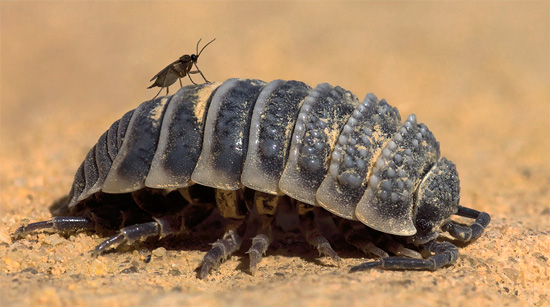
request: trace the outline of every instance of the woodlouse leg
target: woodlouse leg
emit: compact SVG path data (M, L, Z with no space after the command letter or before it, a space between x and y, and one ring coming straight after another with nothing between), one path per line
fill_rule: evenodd
M252 245L246 253L249 254L250 263L249 268L250 273L254 275L256 271L257 265L261 262L262 258L271 242L271 233L272 231L271 224L274 218L277 208L278 203L281 199L281 197L277 195L273 195L257 191L254 193L254 206L259 215L260 226L257 235L252 240Z
M84 231L90 231L95 229L95 223L91 220L87 218L83 217L66 216L66 217L61 216L59 217L54 217L50 220L32 223L28 225L19 227L13 235L14 239L19 239L25 235L29 233L34 232L40 230L50 229L61 233L65 232Z
M257 234L252 240L252 245L246 253L250 255L249 256L250 261L249 268L251 275L255 275L258 263L261 263L262 257L265 253L270 244L270 240L268 236L264 234Z
M376 246L373 242L373 238L364 225L360 224L358 229L354 228L350 221L342 219L340 223L339 227L341 231L344 235L346 240L350 245L354 246L365 254L368 255L372 255L381 258L385 258L389 256L384 250Z
M313 206L300 202L297 203L300 224L300 228L302 232L306 238L307 242L314 246L318 250L320 255L324 255L332 258L335 262L339 264L341 260L337 253L336 253L327 239L323 236L321 234L318 228L315 224Z
M168 216L161 218L155 218L155 221L137 224L121 228L118 234L107 239L94 248L91 255L97 256L111 247L117 246L123 243L131 244L137 241L146 239L150 237L157 236L161 238L171 234L180 233L184 228L181 216L175 215L173 216Z
M113 246L117 246L123 243L130 243L153 236L159 235L160 231L160 228L157 222L150 222L146 223L138 224L122 228L118 234L114 236L107 239L93 249L92 256L97 256L109 248Z
M215 194L216 204L222 216L227 219L226 231L222 238L213 243L211 250L207 252L203 259L199 278L204 279L209 274L211 269L218 266L221 261L226 259L232 254L240 248L242 241L240 236L236 231L246 222L247 210L244 195L244 189L238 190L226 190L216 189Z
M391 239L387 239L384 245L385 250L386 250L392 253L397 256L403 256L411 258L422 259L422 255L418 252L414 250L404 247L402 244Z
M393 257L383 258L377 261L367 262L351 268L350 272L362 271L378 267L378 268L394 270L436 270L444 266L454 263L458 258L458 248L450 242L437 243L434 241L430 241L423 246L429 251L435 254L427 259L422 259L398 257Z
M459 240L464 242L468 242L476 239L480 237L490 222L491 219L489 214L465 207L459 206L456 215L476 219L472 225L468 226L463 226L456 223L450 220L446 221L441 227L442 231L447 231L450 235Z
M242 241L236 230L245 220L240 220L232 219L229 227L234 228L231 230L227 230L223 237L212 244L212 248L205 255L202 261L202 264L200 272L200 278L203 279L207 277L211 269L218 266L220 262L228 258L232 254L240 248Z

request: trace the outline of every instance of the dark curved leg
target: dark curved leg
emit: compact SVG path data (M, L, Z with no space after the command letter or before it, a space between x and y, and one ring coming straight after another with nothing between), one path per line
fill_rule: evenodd
M279 201L281 200L281 196L268 194L263 192L255 191L253 202L254 208L258 214L259 229L256 234L252 239L252 245L246 253L249 255L250 264L249 262L249 270L251 275L255 275L257 266L261 261L267 250L271 242L272 234L272 225L271 225L276 213Z
M203 78L206 83L210 83L209 82L204 76L202 73L203 72L199 69L197 64L195 62L194 64L197 70L195 73L197 72L200 73L200 74Z
M192 80L192 79L190 75L191 72L188 72L187 74L191 82L195 85L197 84Z
M268 236L264 234L257 234L252 240L252 244L248 251L246 252L249 256L250 261L249 268L251 275L255 275L258 263L261 263L262 258L270 244L270 240Z
M464 242L468 242L476 239L480 237L490 222L491 219L489 214L465 207L459 206L456 215L476 219L472 225L468 226L464 226L460 225L455 222L448 220L441 226L441 230L444 231L449 232L450 235L459 240Z
M244 190L227 190L215 189L216 204L221 215L227 219L227 223L225 233L222 238L213 243L211 250L207 252L203 258L200 271L200 279L206 278L212 268L216 267L240 248L242 241L239 233L244 233L242 226L246 226L245 222L248 213L245 201Z
M13 235L13 239L21 239L24 235L40 230L44 230L49 229L62 233L66 232L83 231L90 231L95 229L95 223L90 219L82 217L66 216L64 217L54 217L50 220L32 223L26 226L22 226L17 229Z
M425 259L394 257L383 258L377 261L368 262L351 268L350 272L362 271L378 267L378 268L394 270L429 270L433 271L450 264L454 263L458 258L458 248L450 242L436 243L434 240L425 244L424 247L429 251L435 254L427 259Z
M321 234L319 229L315 224L315 219L313 211L315 207L299 202L297 204L300 223L300 228L302 232L305 236L308 243L309 243L317 249L320 255L324 255L332 258L335 262L339 264L342 260L334 250L328 240Z
M157 96L158 98L158 96L162 90L164 88L161 87L159 91L152 99L155 99Z
M92 253L94 257L97 256L111 247L115 247L123 243L133 244L132 243L140 240L144 240L150 237L157 236L160 238L159 239L171 234L179 233L185 230L185 226L183 224L182 216L177 215L155 218L154 221L137 224L125 227L120 229L118 234L107 239L95 247Z
M222 238L218 240L212 244L212 248L207 252L203 258L201 267L200 272L200 278L203 279L207 277L211 269L218 266L222 261L226 259L230 256L236 251L240 248L242 241L236 230L245 220L235 220L235 222L232 226L233 229L226 231Z
M117 246L123 243L132 243L138 240L142 240L152 236L156 236L160 235L160 227L157 221L145 223L138 224L122 228L118 234L114 236L107 239L95 247L92 253L93 256L97 256L109 248L115 246Z
M405 256L405 257L421 259L423 258L421 254L418 252L414 250L407 248L400 243L395 241L390 238L385 238L385 242L383 244L383 248L397 256Z
M376 246L372 234L362 224L355 228L348 220L341 219L338 226L340 232L344 234L345 240L351 245L355 247L364 253L364 254L381 258L389 257L389 255L382 249Z

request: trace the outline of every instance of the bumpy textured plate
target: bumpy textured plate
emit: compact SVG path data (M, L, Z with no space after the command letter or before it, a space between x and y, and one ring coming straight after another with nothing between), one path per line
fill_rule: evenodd
M362 103L356 108L344 127L332 154L330 163L329 172L316 194L316 199L320 206L337 215L352 220L356 220L355 209L366 188L367 181L370 175L370 171L384 148L391 138L396 132L401 123L401 119L398 110L392 107L384 100L379 101L374 94L368 94Z
M339 87L334 87L325 83L317 86L304 101L300 110L294 130L288 161L279 184L280 190L290 197L311 205L315 205L315 193L323 180L327 172L330 155L340 134L340 132L355 108L359 103L358 99L351 93Z
M433 135L424 124L417 124L416 116L411 114L383 150L375 164L365 193L359 202L355 211L357 218L367 226L386 233L405 236L413 235L417 232L413 222L414 206L414 194L422 179L436 162L439 158L439 144Z
M243 185L255 190L272 194L283 194L279 190L279 181L285 166L293 130L301 104L311 90L304 82L276 80L269 83L261 92L255 105L250 128L249 145L241 179Z

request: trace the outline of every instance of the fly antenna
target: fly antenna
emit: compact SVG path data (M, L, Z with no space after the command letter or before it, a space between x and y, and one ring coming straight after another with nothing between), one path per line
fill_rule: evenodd
M202 52L208 45L214 41L215 41L216 38L214 38L214 39L207 43L201 50L197 55L198 58ZM198 50L198 46L200 42L202 39L203 38L199 39L198 43L197 44L197 48L196 48L198 52Z

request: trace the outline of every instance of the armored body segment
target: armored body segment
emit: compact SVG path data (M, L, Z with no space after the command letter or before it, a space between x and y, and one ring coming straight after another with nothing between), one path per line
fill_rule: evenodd
M117 155L121 148L126 135L126 132L136 109L134 109L124 114L120 120L119 119L119 123L117 131L117 144L115 156ZM145 102L141 104L143 105L148 103L150 102ZM115 158L113 158L114 162Z
M299 112L292 139L288 161L278 186L286 195L308 204L315 205L315 193L326 175L330 156L341 130L359 102L355 95L339 87L334 87L325 83L317 86L305 100Z
M293 130L299 109L304 99L312 88L302 82L292 81L275 80L267 85L262 91L257 100L251 120L249 139L249 145L241 179L243 185L255 190L272 194L282 194L279 190L279 181L285 166Z
M414 205L414 193L423 178L439 158L439 144L433 135L424 124L417 124L416 116L412 113L399 130L387 144L376 161L365 193L359 202L355 211L357 218L367 226L386 233L404 236L414 235L417 231L413 223Z
M242 170L242 166L248 146L248 137L251 117L254 105L261 90L267 83L259 80L243 79L230 79L221 85L214 94L208 111L204 133L203 146L201 154L191 178L194 182L211 187L226 190L235 190L241 187L240 181Z
M97 145L94 145L90 150L87 155L83 163L84 167L85 181L85 185L80 196L75 201L80 201L86 197L87 197L88 193L94 184L98 181L99 175L98 169L96 163L96 155L95 153Z
M98 177L93 186L91 186L89 190L85 191L86 196L81 196L83 200L90 195L100 191L103 185L105 179L112 165L112 161L108 151L108 139L109 129L100 137L95 147L95 162L97 167L98 173Z
M460 200L460 182L455 164L443 157L441 157L424 178L418 188L416 198L416 207L414 220L417 230L426 233L433 231L446 219L457 212Z
M96 145L89 153L77 172L70 195L70 202L66 205L70 208L102 189L105 180L111 168L113 160L116 158L121 144L122 144L128 125L133 114L134 109L124 114L123 117L112 124L110 128L101 136ZM92 155L96 156L92 166ZM84 175L86 167L88 175Z
M85 162L83 162L79 167L76 172L75 175L69 196L69 201L67 205L69 208L74 206L78 203L77 199L82 193L86 185L86 181L84 172L84 168Z
M118 152L117 133L118 135L119 124L120 120L116 120L107 131L107 141L106 139L108 154L109 152L109 156L111 163L115 159Z
M162 123L157 150L153 158L150 169L144 185L151 188L166 189L187 187L201 152L204 127L211 93L222 83L216 82L182 88L174 95L167 106Z
M385 146L399 127L401 120L398 110L392 107L384 100L379 101L374 94L368 94L359 106L354 111L344 127L332 154L328 174L317 191L316 196L318 204L327 210L339 216L349 219L356 220L355 213L355 208L365 191L367 182L375 162Z
M144 187L145 180L150 168L151 162L157 148L158 140L160 133L161 125L166 106L170 98L164 96L163 98L150 101L143 103L135 110L129 123L117 156L113 162L111 169L105 180L102 190L107 193L125 193L135 191Z

